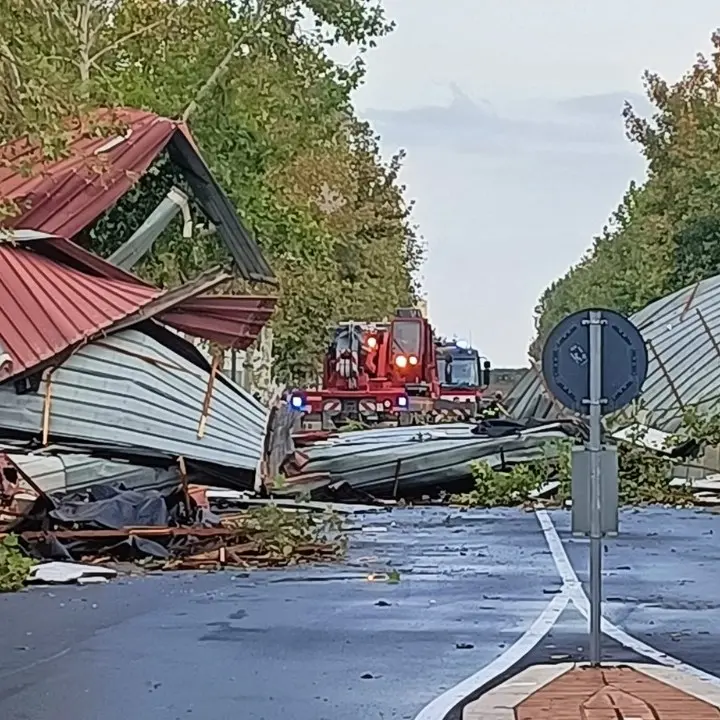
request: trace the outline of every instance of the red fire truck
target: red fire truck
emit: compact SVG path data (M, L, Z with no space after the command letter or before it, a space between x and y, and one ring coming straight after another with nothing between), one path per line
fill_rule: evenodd
M440 394L433 329L418 309L399 309L391 321L383 323L345 322L336 328L333 340L325 355L322 384L319 389L294 392L290 398L290 405L303 413L303 426L308 427L320 425L326 429L340 426L352 420L370 424L393 421L403 425L410 424L430 415Z

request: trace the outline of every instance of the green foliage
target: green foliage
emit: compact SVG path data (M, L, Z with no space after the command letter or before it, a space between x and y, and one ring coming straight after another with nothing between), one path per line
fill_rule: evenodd
M674 439L678 443L692 441L697 444L699 453L706 446L720 446L720 415L717 411L708 413L700 413L696 407L690 406L684 410L681 428Z
M669 485L672 468L672 461L665 456L650 451L640 446L629 443L623 443L618 446L619 480L619 501L621 505L658 504L685 504L691 501L691 495L683 488L674 488Z
M713 215L700 217L691 221L676 234L674 245L674 259L671 286L678 288L684 287L720 273L720 215Z
M0 81L0 138L9 139L29 131L51 149L68 140L58 123L65 114L80 115L92 107L121 105L148 109L165 116L186 118L207 162L268 255L280 281L281 304L274 320L276 365L280 379L300 383L315 377L329 327L342 319L377 320L415 299L415 278L423 252L398 180L402 153L384 163L373 130L355 116L350 96L363 79L363 53L392 28L375 0L248 0L239 5L209 0L111 0L0 0L0 64L8 81ZM174 285L228 257L215 236L183 239L177 221L160 237L151 256L138 271L153 282ZM172 184L183 183L163 161L141 187L100 220L85 240L93 250L107 254L127 238ZM347 67L333 62L328 50L337 43L351 44L359 54Z
M560 494L569 497L569 485L571 477L570 454L572 445L570 441L556 440L545 443L542 448L543 456L535 460L514 465L506 470L497 471L484 461L476 461L471 465L476 487L470 492L451 496L450 503L471 507L485 507L514 506L530 501L533 492L538 491L548 480L557 480L561 483Z
M266 556L266 560L273 564L294 564L316 557L322 550L322 556L326 558L342 556L346 549L346 537L342 532L342 520L338 514L329 512L322 514L284 511L272 503L224 520L223 524L243 532L249 541L256 543L260 553Z
M485 507L514 506L529 500L532 492L540 487L543 481L532 464L522 464L514 466L507 472L497 471L485 462L479 461L473 463L471 467L475 482L475 488L467 493L452 495L450 499L451 503L469 507Z
M670 85L655 74L645 73L646 94L656 109L651 119L641 118L628 105L624 113L628 137L636 143L648 162L648 179L640 188L632 182L622 202L581 262L545 291L536 309L537 337L531 348L532 355L538 357L542 342L552 327L566 314L590 306L601 306L631 314L657 298L717 273L720 265L720 58L720 34L713 35L714 52L710 59L700 56L687 74L676 84Z
M560 485L554 496L554 500L561 503L570 498L572 441L549 441L543 448L543 457L526 463L517 464L504 471L494 470L485 462L473 463L472 469L475 480L475 488L468 493L452 496L450 502L470 507L516 506L529 501L533 492L549 481L558 481ZM686 504L692 502L691 494L683 488L672 488L669 483L673 463L668 457L648 450L642 446L630 442L618 444L619 482L619 501L621 505L658 504ZM716 429L720 437L720 420Z
M0 540L0 592L13 592L23 588L33 564L32 560L23 554L16 535L9 535Z

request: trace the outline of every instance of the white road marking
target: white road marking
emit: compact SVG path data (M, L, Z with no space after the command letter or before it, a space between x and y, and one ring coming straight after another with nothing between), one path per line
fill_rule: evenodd
M589 619L590 607L588 598L570 562L564 547L555 527L547 511L543 510L536 510L536 515L540 524L559 573L564 585L564 590L569 596L571 602L585 618ZM625 647L662 665L679 669L686 673L713 685L720 686L720 678L662 652L627 633L603 617L602 626L603 633Z
M503 653L481 670L449 689L426 705L414 720L442 720L457 705L479 688L489 683L518 662L537 646L552 628L568 604L573 604L585 619L589 621L590 609L589 600L570 561L557 531L547 511L540 509L535 512L563 585L561 593L554 597L526 632ZM666 667L674 669L720 689L720 678L658 650L627 633L603 617L602 626L603 633L625 647Z
M522 636L498 657L479 671L448 690L425 706L414 720L441 720L459 703L480 687L488 683L518 662L538 644L551 629L570 601L571 595L566 589L551 600L539 616Z

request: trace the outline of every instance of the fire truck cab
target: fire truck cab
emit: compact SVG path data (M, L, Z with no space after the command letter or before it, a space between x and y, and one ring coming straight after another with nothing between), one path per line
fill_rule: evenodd
M440 389L440 396L435 406L439 410L456 411L469 417L476 416L484 400L484 394L490 382L490 362L482 358L477 350L457 341L439 341L436 347Z
M319 389L294 393L291 397L291 406L303 412L303 426L316 427L318 423L326 429L345 424L349 421L360 421L366 424L393 422L410 425L420 415L432 412L435 399L439 396L439 389L433 332L429 323L417 309L400 309L390 322L376 323L345 322L335 328L333 340L325 353L322 384Z

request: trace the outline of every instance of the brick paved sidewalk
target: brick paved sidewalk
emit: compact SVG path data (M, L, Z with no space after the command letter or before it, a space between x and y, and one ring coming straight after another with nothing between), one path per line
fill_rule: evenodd
M595 668L565 664L538 666L530 668L466 706L463 713L463 720L720 720L720 687L686 674L677 669L646 665Z

